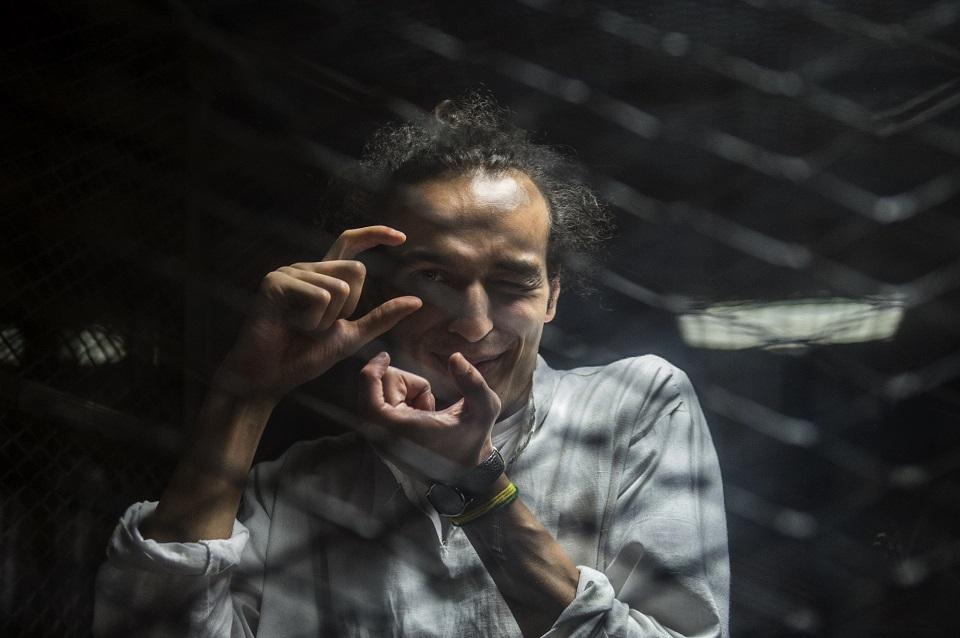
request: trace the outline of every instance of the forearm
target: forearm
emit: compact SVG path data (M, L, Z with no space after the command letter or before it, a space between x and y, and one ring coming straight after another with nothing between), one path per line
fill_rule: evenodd
M208 395L198 418L194 433L171 479L163 493L155 513L145 521L141 529L143 537L162 542L187 542L229 538L238 512L241 496L259 441L275 403L267 400L250 400L215 390Z
M465 525L463 529L505 600L525 637L540 636L549 630L561 613L576 596L579 571L563 549L523 503L518 499L508 505ZM491 489L492 494L498 492L507 485L508 479L503 475Z

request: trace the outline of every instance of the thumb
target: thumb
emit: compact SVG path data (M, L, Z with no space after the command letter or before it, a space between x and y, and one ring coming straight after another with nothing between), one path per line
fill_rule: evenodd
M410 296L404 296L391 299L378 306L360 318L352 322L353 332L352 349L356 350L391 329L400 321L417 310L422 306L422 302L418 297Z
M486 418L492 423L499 414L501 407L500 397L488 386L481 373L458 351L449 357L448 364L455 382L464 399L464 408L470 412Z

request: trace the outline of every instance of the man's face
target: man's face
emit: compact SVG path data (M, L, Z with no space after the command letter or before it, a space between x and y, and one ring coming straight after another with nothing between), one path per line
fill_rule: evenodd
M504 417L524 406L530 386L543 325L554 318L560 282L548 280L546 260L549 232L549 216L546 202L533 182L521 172L497 176L481 173L432 180L399 189L388 213L386 223L407 235L405 244L387 251L398 263L383 291L389 295L414 294L423 300L422 308L399 323L388 335L395 366L427 377L440 404L452 403L460 397L446 364L451 353L460 352L475 365L502 401Z

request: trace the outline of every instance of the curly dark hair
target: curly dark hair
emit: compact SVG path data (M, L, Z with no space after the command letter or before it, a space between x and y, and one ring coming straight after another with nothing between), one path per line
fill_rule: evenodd
M477 171L499 174L517 170L527 175L539 189L548 204L550 220L547 266L549 278L561 276L565 287L581 294L589 294L594 290L588 283L590 270L596 265L600 246L613 233L612 217L584 181L579 165L558 149L532 141L528 132L511 124L508 110L501 107L486 92L474 91L457 98L443 101L429 114L414 122L389 124L376 131L365 146L359 167L360 173L341 183L339 191L342 204L340 214L327 219L327 227L334 232L363 223L380 223L377 215L398 184L414 184L447 175L462 175ZM561 269L564 263L576 264L573 268Z

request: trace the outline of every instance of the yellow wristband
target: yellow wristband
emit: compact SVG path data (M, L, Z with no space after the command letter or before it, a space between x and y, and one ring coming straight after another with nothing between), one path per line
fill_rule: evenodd
M519 493L518 489L514 483L510 482L503 490L484 503L471 508L459 516L451 518L451 523L458 527L473 521L488 513L507 505L517 498Z

